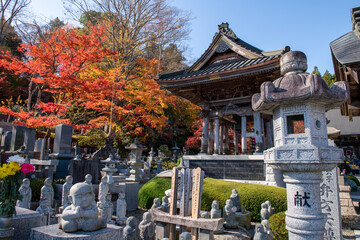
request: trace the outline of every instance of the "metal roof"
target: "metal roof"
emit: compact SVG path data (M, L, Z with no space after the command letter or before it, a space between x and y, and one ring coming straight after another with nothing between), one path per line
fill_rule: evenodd
M349 64L356 63L360 62L360 40L353 31L351 31L342 36L335 40L330 43L330 47L336 59L342 64Z
M244 59L238 60L227 60L219 63L215 63L197 71L186 73L185 74L186 70L176 72L168 74L159 75L158 79L157 80L162 82L170 80L184 79L186 78L200 76L209 74L222 72L235 69L240 69L249 66L254 65L268 61L280 57L280 55L274 55L276 56L259 57L261 58L242 60Z

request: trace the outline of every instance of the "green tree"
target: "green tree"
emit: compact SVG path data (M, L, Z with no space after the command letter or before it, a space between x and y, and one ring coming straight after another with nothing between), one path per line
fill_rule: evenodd
M321 74L317 66L314 66L314 71L313 69L312 74L316 74L320 76L321 78Z
M328 85L329 87L333 86L331 85L336 82L336 75L334 74L329 73L329 72L330 71L326 70L322 77Z

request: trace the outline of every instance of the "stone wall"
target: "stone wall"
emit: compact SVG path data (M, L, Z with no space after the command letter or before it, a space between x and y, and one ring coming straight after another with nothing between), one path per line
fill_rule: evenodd
M201 156L184 156L185 165L191 168L201 167L205 172L205 176L213 178L222 179L250 180L265 181L265 167L262 155L253 155L254 157L249 158L232 155L233 156L221 155L217 156L209 155L203 155Z

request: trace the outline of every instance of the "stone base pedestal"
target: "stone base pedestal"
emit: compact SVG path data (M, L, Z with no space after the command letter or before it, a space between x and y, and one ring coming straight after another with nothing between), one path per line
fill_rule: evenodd
M139 186L139 182L126 182L126 195L125 193L127 206L127 211L132 211L137 209L138 207L138 196Z
M32 230L30 239L33 240L78 240L122 240L123 227L116 226L108 223L107 228L92 232L85 232L81 231L73 233L66 233L59 229L58 223L53 225L45 226L34 228Z
M7 230L0 230L0 240L11 240L13 238L14 232L15 231L14 228L10 228Z
M227 230L223 232L225 233L219 234L214 234L214 240L250 240L251 238L251 234L245 229L241 227L237 228L239 229L233 230Z
M241 228L242 227L243 227L247 229L248 230L250 229L251 225L251 212L247 211L244 213L240 212L236 212L235 215L236 220Z
M13 239L29 239L30 235L31 229L36 227L43 226L43 220L44 216L36 211L34 211L27 209L19 207L16 207L16 214L13 218L12 224L11 226L16 229L15 230Z

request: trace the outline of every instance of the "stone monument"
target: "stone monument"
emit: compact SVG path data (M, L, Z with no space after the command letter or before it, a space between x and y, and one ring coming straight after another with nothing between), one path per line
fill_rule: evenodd
M59 228L65 232L88 231L95 231L100 229L106 227L106 222L102 219L98 219L98 209L95 200L95 196L92 190L90 185L85 183L77 183L72 186L69 193L69 197L72 204L64 209L62 214L59 220Z
M22 182L22 184L20 188L19 187L19 191L22 197L22 200L18 200L17 202L17 206L20 207L28 209L30 209L31 200L32 196L32 191L30 187L30 181L28 178L24 178Z
M282 171L286 185L288 208L286 215L286 222L289 235L289 239L296 240L301 239L324 240L326 218L322 211L320 192L320 184L322 180L322 171L332 170L337 164L342 162L343 150L328 145L325 111L340 105L349 98L349 86L344 82L335 82L330 89L320 75L305 73L307 66L305 53L294 51L286 52L281 58L280 63L281 72L283 76L273 82L264 82L261 86L261 93L252 96L252 106L253 110L273 115L273 122L275 147L271 148L264 152L264 161L274 169Z
M140 223L139 225L140 237L141 240L153 240L155 236L155 228L154 224L151 220L151 215L149 212L145 212L143 215L143 219Z

